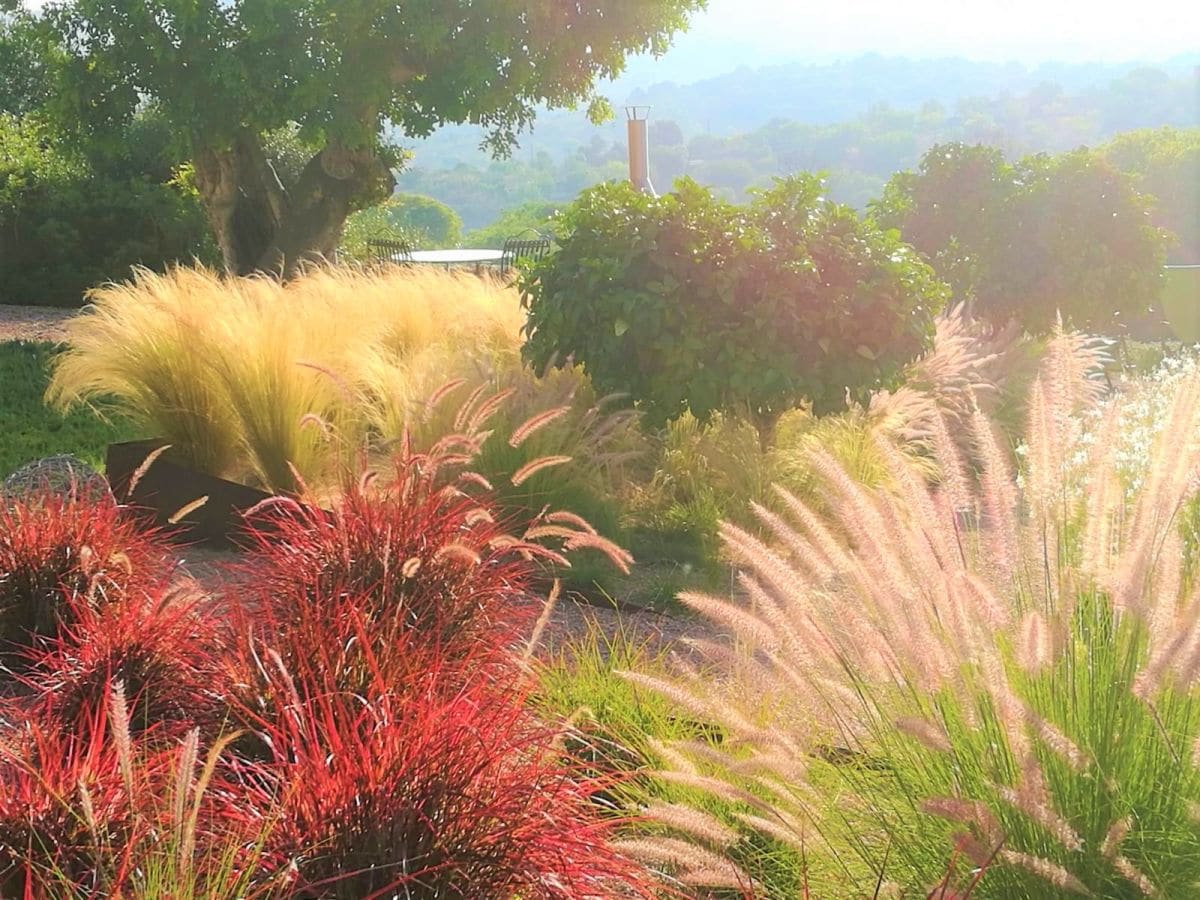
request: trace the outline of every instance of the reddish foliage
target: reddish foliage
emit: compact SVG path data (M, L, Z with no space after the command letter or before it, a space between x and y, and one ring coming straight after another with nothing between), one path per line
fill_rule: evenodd
M119 753L105 733L105 712L99 711L81 737L29 723L15 740L0 750L0 895L6 897L67 895L66 884L74 887L81 896L102 896L104 881L125 866L139 830L121 772Z
M182 823L194 812L194 854L188 854L195 884L216 887L237 874L223 869L220 857L205 850L252 846L265 828L260 813L270 798L254 785L231 781L222 767L200 776L205 761L193 735L181 745L165 749L132 740L118 704L113 703L114 692L76 733L44 726L32 720L0 746L0 897L113 897L139 895L136 886L151 857L179 853ZM280 866L255 853L248 861L267 878ZM181 787L185 791L178 809L172 806Z
M467 679L485 680L508 669L488 645L470 644L458 647L455 667L447 667L437 644L414 635L399 617L377 610L374 599L338 589L325 598L310 600L304 592L292 596L290 604L278 596L270 606L253 612L241 611L238 617L240 636L230 657L228 683L235 701L230 713L247 732L233 748L244 758L262 758L270 753L261 738L263 732L295 699L291 689L291 673L302 673L302 684L320 684L323 691L370 697L383 685L390 691L412 691L435 688L453 692Z
M215 736L226 713L228 693L226 647L210 613L201 607L201 597L183 590L127 594L97 607L78 594L64 599L67 622L47 647L29 650L27 674L20 679L33 696L22 702L40 721L68 730L78 730L107 704L114 683L122 683L128 703L131 729L136 735L149 730L162 737L178 738L197 725L205 735Z
M254 514L248 536L253 550L243 569L258 607L274 605L279 619L304 602L327 604L346 594L357 597L368 617L395 616L404 628L415 632L451 659L459 650L473 656L486 647L496 648L510 643L537 611L528 591L534 574L533 557L547 550L506 536L494 520L487 501L469 495L461 485L440 485L434 468L423 466L420 459L397 460L394 481L382 488L369 480L348 489L331 512L282 499Z
M162 581L169 570L161 535L141 529L112 502L63 496L47 491L0 503L0 640L11 654L41 637L54 635L65 614L64 597L79 596L98 603Z
M216 738L227 711L251 731L203 791L197 852L267 843L252 863L266 886L294 865L294 897L572 898L653 895L643 869L610 850L606 838L614 822L588 801L598 788L565 759L557 734L536 722L526 708L524 679L506 649L536 607L528 592L535 557L552 552L503 534L484 503L467 495L465 480L443 487L433 467L409 457L387 489L360 484L331 513L282 500L256 513L252 555L232 587L234 637L193 599L166 591L167 570L157 544L100 508L46 500L0 520L24 531L5 544L19 580L0 579L3 621L23 637L26 695L9 704L31 722L0 743L0 896L120 895L172 828L168 809L181 759L196 766L197 737L189 734L184 752L161 744L198 726ZM108 719L114 694L128 697L129 715Z
M439 687L436 667L424 682L394 687L377 677L364 693L339 690L319 663L286 672L275 657L268 672L277 695L291 700L261 725L271 749L270 760L255 766L278 793L277 821L268 843L273 853L293 859L299 872L298 897L357 898L402 895L415 898L572 898L653 895L643 870L612 851L605 841L611 826L587 800L594 786L579 781L577 772L562 765L556 736L530 719L519 691L502 695L491 685L477 683L449 696Z

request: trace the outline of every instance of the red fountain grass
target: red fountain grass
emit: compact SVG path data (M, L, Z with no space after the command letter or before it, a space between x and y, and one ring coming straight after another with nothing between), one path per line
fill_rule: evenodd
M66 894L73 890L85 895L103 895L107 874L97 857L97 841L101 834L108 845L109 861L117 863L136 839L135 824L130 808L118 750L105 734L106 713L102 710L94 714L94 720L79 739L58 729L48 729L31 722L0 750L0 895L7 897L44 897L52 887Z
M398 616L378 612L374 598L338 589L325 598L310 599L302 591L256 612L238 611L238 636L228 664L232 698L231 717L244 730L233 749L246 761L270 758L269 729L288 707L299 703L292 673L297 673L298 683L312 693L344 694L368 698L381 692L403 694L436 689L452 695L466 682L515 678L515 671L493 645L482 641L458 644L452 657L436 644L410 631Z
M242 567L243 580L251 586L254 607L275 606L279 617L307 601L325 603L344 592L361 597L368 616L391 614L451 659L461 648L508 647L530 626L541 606L531 594L540 561L570 564L545 541L604 543L593 531L538 521L523 539L507 534L498 520L485 483L477 474L450 471L470 458L471 438L446 438L429 454L398 453L387 480L368 475L345 491L332 511L282 498L269 502L251 515L248 536L252 552ZM461 453L453 451L459 441L468 449Z
M210 611L201 608L202 597L184 588L126 595L98 607L77 594L64 600L67 623L47 646L28 650L26 672L20 679L32 696L14 701L41 722L70 731L80 729L108 704L113 684L122 683L128 700L130 728L135 734L152 733L154 737L177 740L195 726L208 738L218 735L228 708L228 669L224 657L228 648Z
M272 855L293 859L298 875L296 898L357 898L401 895L413 898L566 898L655 896L644 870L612 850L607 841L614 823L588 802L594 788L562 761L559 734L530 718L519 689L502 694L491 685L477 682L450 696L439 688L436 668L425 685L411 685L401 692L378 678L365 694L330 689L331 674L318 663L287 672L276 657L270 674L278 695L291 697L290 703L261 724L272 758L254 766L274 781L279 799L268 847Z
M47 490L0 504L0 642L6 645L6 664L19 664L19 649L41 637L53 637L62 623L70 619L65 599L76 595L94 603L102 603L149 586L164 583L171 569L161 534L141 528L123 509L111 502L65 496Z
M102 897L161 896L165 888L171 896L268 896L266 888L280 883L284 865L261 852L260 839L268 824L261 816L266 795L254 785L228 780L230 769L221 759L230 738L217 741L203 757L198 729L191 730L179 743L168 748L138 740L132 733L122 685L113 683L107 702L92 712L85 726L74 732L29 721L0 745L0 897Z
M336 900L403 893L404 897L525 898L652 897L655 889L645 870L613 849L608 838L621 821L589 802L598 789L564 753L560 733L536 720L526 705L527 676L510 648L541 607L532 591L539 560L566 563L558 550L606 543L577 518L542 514L522 539L503 533L477 476L456 472L470 457L461 438L448 438L424 455L402 452L385 487L364 478L329 512L281 498L254 512L251 555L227 590L233 621L217 622L194 596L168 589L170 571L156 535L142 535L113 508L49 498L2 512L0 540L0 614L19 653L27 695L9 700L7 710L28 719L0 740L0 896L126 896L154 873L157 885L230 883L277 892L286 877L285 896ZM201 736L214 745L206 764L199 760ZM244 850L249 863L226 865Z

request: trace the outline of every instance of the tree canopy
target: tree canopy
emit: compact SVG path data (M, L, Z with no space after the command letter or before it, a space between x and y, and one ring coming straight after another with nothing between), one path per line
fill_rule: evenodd
M549 236L555 232L554 217L558 210L567 204L562 203L531 201L507 210L488 226L469 232L464 239L470 246L500 249L506 240L533 231Z
M86 289L104 281L127 276L135 264L159 269L173 262L212 259L202 213L194 196L173 180L173 159L169 150L170 134L150 111L143 111L127 126L126 137L114 151L85 154L65 145L33 116L18 118L0 112L0 303L77 305Z
M1200 264L1200 128L1180 129L1162 127L1155 129L1140 129L1118 135L1102 149L1103 156L1119 169L1131 175L1138 189L1153 196L1151 216L1156 224L1172 232L1177 239L1168 249L1168 261L1179 264Z
M59 0L47 8L42 19L66 58L58 76L60 117L93 134L121 125L147 100L158 105L180 137L194 165L196 185L228 267L236 271L291 266L308 254L332 252L348 214L391 193L396 152L382 138L389 124L407 136L426 136L443 124L470 122L486 127L488 147L502 154L532 121L537 107L588 104L599 115L606 105L594 95L594 80L620 72L628 53L666 51L670 37L705 0L581 0L569 3L505 0L447 3L442 0L145 0ZM313 152L291 188L285 190L263 151L264 135L293 124Z
M49 96L49 79L47 73L48 55L43 50L30 16L20 10L5 12L5 3L0 1L0 114L22 116L43 107Z
M922 252L961 298L973 300L976 312L998 323L1016 318L1035 333L1049 330L1058 314L1075 327L1112 333L1148 316L1158 300L1168 235L1150 222L1148 198L1138 192L1129 178L1096 153L1083 149L1055 156L1040 153L1009 164L994 148L951 144L932 147L915 172L900 172L891 179L880 201L871 206L880 226L898 229L905 240Z
M412 248L457 247L461 238L461 220L453 210L438 201L420 195L397 193L379 205L360 210L351 215L346 223L340 252L351 259L366 260L372 255L367 242L373 239L405 240Z

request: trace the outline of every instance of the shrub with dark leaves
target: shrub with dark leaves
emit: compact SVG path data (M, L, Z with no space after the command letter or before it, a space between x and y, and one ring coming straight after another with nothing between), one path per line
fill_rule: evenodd
M41 637L53 637L69 613L64 600L73 596L86 598L89 603L102 603L146 586L162 582L168 571L167 558L159 535L143 530L114 503L75 498L46 491L0 503L0 649L12 664L14 652Z

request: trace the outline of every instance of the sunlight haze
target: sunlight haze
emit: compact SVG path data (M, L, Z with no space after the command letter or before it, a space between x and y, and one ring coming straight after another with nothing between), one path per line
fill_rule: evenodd
M804 3L773 0L711 0L707 10L696 16L687 34L677 40L680 45L690 41L730 45L731 49L767 54L774 59L806 57L816 61L873 51L890 55L951 55L998 61L1067 61L1159 59L1200 50L1200 4L1183 0L1148 0L1138 3L1090 2L1086 0L973 0L915 0L906 4L885 0L860 0L850 3ZM751 56L736 62L755 63Z

